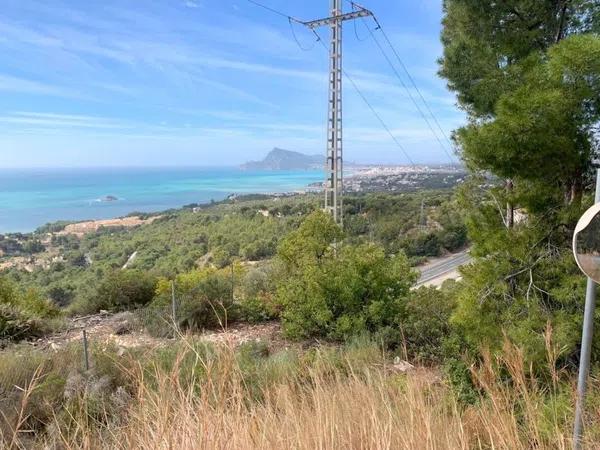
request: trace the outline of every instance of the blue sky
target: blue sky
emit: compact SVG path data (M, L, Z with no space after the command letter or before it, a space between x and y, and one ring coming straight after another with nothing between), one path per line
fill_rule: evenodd
M3 0L0 18L0 167L58 166L231 165L259 158L275 146L310 153L324 153L327 98L327 54L308 31L297 25L293 27L302 46L313 48L305 52L298 47L286 20L242 0ZM448 159L373 42L366 27L372 25L370 21L344 24L344 66L415 162L448 162ZM455 98L436 75L441 46L439 42L441 0L402 1L364 0L364 4L375 12L447 135L464 121L464 115L455 107ZM405 157L347 81L344 86L345 155L348 161L381 163L406 163ZM328 13L328 0L291 1L260 0L266 4L302 19L322 17ZM329 30L319 32L325 39Z

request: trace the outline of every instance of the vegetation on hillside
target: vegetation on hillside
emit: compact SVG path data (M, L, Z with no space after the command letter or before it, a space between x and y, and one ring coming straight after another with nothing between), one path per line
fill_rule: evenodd
M105 289L116 283L125 290L129 289L127 278L134 282L137 277L119 273L133 270L147 278L158 277L173 279L179 274L209 267L222 269L238 262L264 262L272 259L282 238L297 228L307 215L319 208L320 196L301 196L289 198L240 199L202 207L197 206L165 212L152 222L135 228L103 228L82 237L62 233L47 235L48 226L33 234L8 237L23 242L50 238L48 252L32 257L33 263L18 265L0 272L23 287L35 289L58 305L79 315L105 309L119 309L124 300L109 299ZM346 202L347 240L352 243L372 242L382 245L387 255L405 252L415 263L426 257L463 248L467 242L466 228L451 191L430 191L411 194L369 194L349 197ZM135 300L131 304L141 305L148 302ZM13 256L5 255L3 260L10 262Z
M22 291L16 284L5 278L0 277L0 341L15 341L39 337L49 331L53 330L53 326L57 326L61 323L57 320L60 315L60 309L49 300L42 297L39 292L32 289Z
M82 237L61 233L62 225L44 227L34 234L4 236L0 241L5 268L0 276L0 337L14 341L39 336L41 320L100 311L135 310L141 328L153 336L176 338L157 349L118 350L93 348L93 369L85 371L69 346L53 359L39 351L12 345L0 355L0 387L10 393L4 401L0 435L8 446L22 445L22 430L35 430L38 443L82 447L127 448L209 446L280 448L293 441L300 448L416 448L567 448L572 418L574 371L578 358L585 281L573 261L569 245L576 219L591 201L592 158L597 154L600 113L600 4L589 0L484 2L477 0L445 0L441 71L468 116L468 123L453 135L459 153L470 171L469 179L454 191L351 195L345 202L343 231L319 207L320 197L310 195L286 198L253 197L165 212L152 222L135 228L106 228ZM298 346L271 355L268 345L253 341L237 349L213 347L196 341L193 334L208 328L225 328L233 321L255 322L279 319L285 336ZM414 287L416 262L464 247L469 240L474 262L461 270L462 280L446 282L440 289ZM400 358L420 364L421 368L406 375ZM596 423L586 429L589 442L596 442L600 433ZM600 387L592 380L591 404L598 403ZM593 356L597 371L600 337L597 332ZM10 264L23 257L28 264Z

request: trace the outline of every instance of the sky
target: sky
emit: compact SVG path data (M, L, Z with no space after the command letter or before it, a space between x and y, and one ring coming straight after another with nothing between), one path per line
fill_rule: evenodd
M328 65L327 51L306 28L243 0L3 0L0 18L0 167L159 166L227 166L262 158L273 146L312 154L325 153ZM439 131L436 138L411 101L408 93L420 102L419 96L371 20L344 23L344 68L395 137L396 144L348 80L344 80L344 149L346 161L388 164L449 162L448 145ZM364 5L374 12L447 137L465 120L445 82L437 77L437 59L443 51L439 40L442 0L399 1L363 0ZM328 16L329 0L259 0L266 5L303 20ZM370 35L369 28L384 47L403 80L398 79ZM438 127L424 105L420 105L434 130ZM318 30L327 44L329 29Z

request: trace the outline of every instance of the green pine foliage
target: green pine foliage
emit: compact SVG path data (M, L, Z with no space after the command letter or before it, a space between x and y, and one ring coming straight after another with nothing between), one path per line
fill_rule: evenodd
M536 372L546 365L548 347L559 354L558 363L567 367L577 361L582 316L585 280L576 267L569 246L578 215L590 204L588 196L592 172L591 162L598 145L596 134L600 113L600 40L598 36L600 9L598 2L579 0L568 2L518 0L507 2L482 2L474 0L445 0L442 38L444 49L440 72L457 95L461 106L468 114L469 124L455 132L454 137L463 158L471 172L470 180L459 189L458 201L463 211L475 262L462 270L463 279L456 291L456 305L451 315L454 353L478 356L483 348L500 351L505 338L522 348L528 365ZM544 338L548 330L553 330L550 345ZM598 359L600 347L596 344L594 358ZM453 358L453 368L462 364Z
M403 313L409 290L416 277L404 255L387 255L381 246L374 244L347 245L343 241L343 234L330 216L322 212L313 212L298 229L287 236L278 249L278 259L282 266L283 277L278 283L276 297L282 308L282 324L287 335L294 338L329 338L342 340L366 332L374 333L397 325Z

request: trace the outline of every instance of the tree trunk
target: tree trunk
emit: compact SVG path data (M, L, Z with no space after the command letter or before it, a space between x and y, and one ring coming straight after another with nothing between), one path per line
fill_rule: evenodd
M568 7L569 0L565 0L561 8L560 7L559 18L559 25L556 36L555 42L558 43L564 36L564 28L566 20L567 7Z
M582 176L580 172L578 172L575 177L571 183L568 202L569 205L577 204L581 203L583 192L583 183Z
M508 229L513 228L514 224L514 206L509 199L506 206L506 225ZM509 198L512 196L513 187L514 187L512 179L506 179L506 191Z

